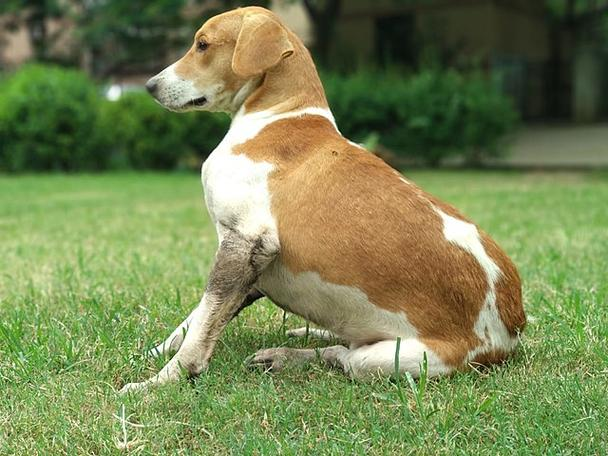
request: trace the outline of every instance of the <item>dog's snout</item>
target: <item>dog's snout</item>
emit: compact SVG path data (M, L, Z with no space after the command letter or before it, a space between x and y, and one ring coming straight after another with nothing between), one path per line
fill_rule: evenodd
M158 82L153 78L152 78L148 80L145 85L146 90L152 95L156 95L155 94L158 88Z

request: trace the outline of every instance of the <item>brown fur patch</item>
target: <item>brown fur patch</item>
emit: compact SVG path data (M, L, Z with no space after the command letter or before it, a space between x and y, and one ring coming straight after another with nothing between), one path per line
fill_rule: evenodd
M196 34L192 46L188 51L175 65L175 73L183 79L191 81L198 87L205 87L210 84L214 84L220 81L228 91L235 92L245 83L245 79L238 76L231 71L231 64L234 52L236 39L240 30L242 19L240 15L230 14L223 18L215 17L203 25ZM197 52L197 44L201 39L208 43L208 48L202 52Z
M488 289L485 272L473 256L444 238L442 220L432 207L431 203L450 215L466 220L457 210L429 195L413 184L402 182L399 174L375 156L346 142L326 119L314 115L274 122L268 126L255 138L236 148L235 153L245 153L251 159L274 163L276 168L269 180L273 213L277 221L281 248L281 261L295 274L307 271L317 272L326 282L360 288L375 305L393 312L403 312L419 332L420 338L448 364L457 365L462 363L468 351L479 345L479 340L473 330ZM500 295L517 295L519 286L508 267L500 288ZM490 253L500 267L511 263L493 244ZM512 301L510 305L516 308L517 302Z

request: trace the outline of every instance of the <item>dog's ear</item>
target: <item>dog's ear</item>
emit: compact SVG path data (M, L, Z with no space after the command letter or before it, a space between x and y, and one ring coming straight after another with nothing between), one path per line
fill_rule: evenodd
M281 60L293 54L294 48L284 28L279 23L269 16L259 13L245 15L238 37L232 61L232 69L239 76L246 78L258 75L278 64Z

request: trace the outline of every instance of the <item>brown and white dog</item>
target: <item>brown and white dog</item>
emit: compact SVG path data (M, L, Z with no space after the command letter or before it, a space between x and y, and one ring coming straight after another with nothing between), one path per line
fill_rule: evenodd
M225 111L234 116L229 131L201 168L207 207L217 230L219 247L203 298L191 314L154 353L178 352L159 373L145 382L125 385L123 392L175 380L183 369L195 376L206 368L223 327L244 307L264 295L282 308L299 315L323 328L312 332L319 337L337 336L349 343L319 350L282 348L259 350L249 361L278 370L286 360L301 361L318 357L355 377L394 373L397 341L400 337L399 368L418 377L425 352L429 376L445 375L475 363L484 364L503 361L514 350L526 321L522 305L520 280L516 268L497 244L455 209L424 192L378 158L344 138L337 129L311 56L300 40L271 11L253 6L224 13L207 21L197 32L192 46L185 56L149 80L146 87L163 106L174 111L198 110ZM293 335L305 334L305 328L289 332Z

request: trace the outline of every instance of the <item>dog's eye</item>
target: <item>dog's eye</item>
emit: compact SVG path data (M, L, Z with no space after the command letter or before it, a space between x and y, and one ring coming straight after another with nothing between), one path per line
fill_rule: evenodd
M203 41L199 41L197 44L197 50L200 52L205 51L208 47L209 46L207 42Z

